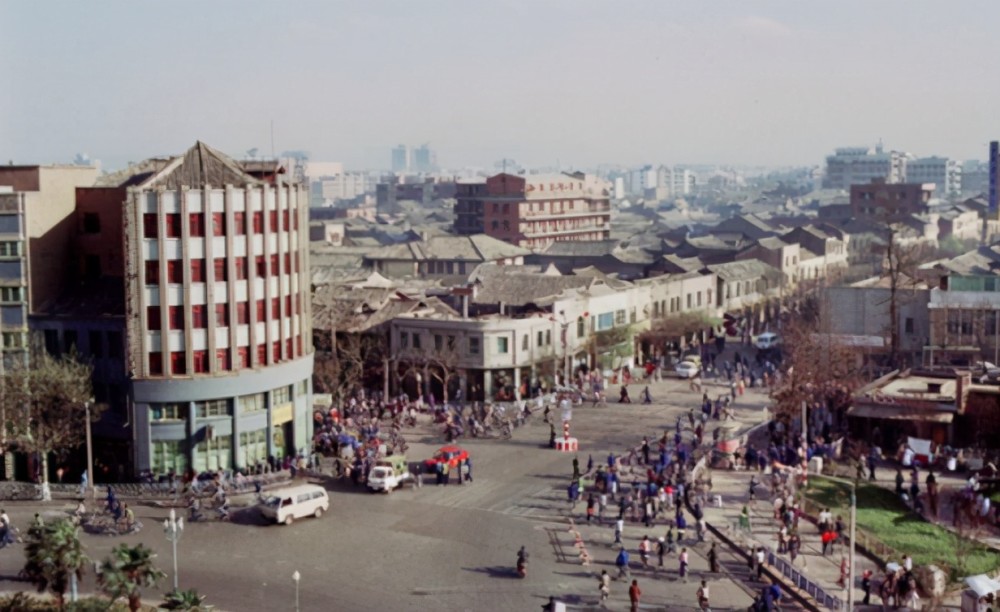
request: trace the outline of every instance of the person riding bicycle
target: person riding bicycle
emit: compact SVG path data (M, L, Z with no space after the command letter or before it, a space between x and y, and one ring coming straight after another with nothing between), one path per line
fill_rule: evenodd
M218 514L220 519L225 520L229 519L230 510L230 506L228 497L223 492L220 503L216 510Z
M201 511L201 502L196 496L192 496L188 506L189 512L189 520L195 521L203 518Z

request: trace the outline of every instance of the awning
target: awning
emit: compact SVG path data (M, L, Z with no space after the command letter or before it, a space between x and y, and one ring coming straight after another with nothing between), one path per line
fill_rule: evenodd
M964 581L967 586L976 593L977 597L981 598L993 593L1000 592L1000 583L984 574L964 578Z
M940 411L925 411L917 410L911 407L890 405L873 405L866 404L852 406L847 412L848 417L881 419L886 420L904 420L935 423L952 423L955 413Z

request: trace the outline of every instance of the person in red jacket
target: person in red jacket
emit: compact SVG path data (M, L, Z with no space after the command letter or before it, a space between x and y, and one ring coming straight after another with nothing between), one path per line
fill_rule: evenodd
M631 612L637 612L638 610L641 593L641 591L638 585L637 580L633 579L631 585L629 589L629 594L631 605Z

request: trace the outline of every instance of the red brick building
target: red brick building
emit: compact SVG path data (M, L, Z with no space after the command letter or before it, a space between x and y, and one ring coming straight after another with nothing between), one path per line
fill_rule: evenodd
M610 211L609 190L603 182L595 177L579 173L520 175L502 173L486 179L485 189L476 189L473 197L459 198L464 206L478 209L465 211L463 219L476 217L477 223L456 223L457 233L469 233L473 227L492 237L526 248L543 248L556 241L593 241L610 239ZM482 219L481 227L477 219Z
M935 188L934 183L886 183L885 179L875 178L870 184L851 185L850 203L852 215L857 218L866 217L899 217L926 213Z

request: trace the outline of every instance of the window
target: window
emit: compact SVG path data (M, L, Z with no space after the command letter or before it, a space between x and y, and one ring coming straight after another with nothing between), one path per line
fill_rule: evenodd
M256 321L261 322L266 320L266 304L264 300L257 300L256 305Z
M178 330L184 330L184 306L170 306L168 312L169 316L168 317L169 329Z
M214 261L214 273L216 282L224 282L228 281L228 270L227 263L225 258L216 258Z
M179 403L173 403L171 404L152 404L150 407L150 417L152 421L171 421L186 420L187 404Z
M83 232L87 234L95 234L100 233L100 216L96 213L84 213L83 218Z
M216 326L221 327L229 327L230 322L228 304L215 304Z
M199 351L195 350L192 355L193 361L193 373L205 373L209 371L209 364L207 351Z
M268 276L267 275L266 261L263 255L257 255L255 259L255 269L256 277L260 278Z
M597 330L604 330L612 328L614 324L614 313L610 312L601 314L597 318Z
M635 307L632 307L631 311L630 312L630 319L629 319L631 324L635 324L637 321L637 311ZM699 292L699 299L701 294Z
M159 440L151 442L150 455L150 466L153 473L163 475L170 473L181 474L187 471L187 460L182 441L176 440Z
M215 400L210 400L196 403L195 407L197 418L223 417L231 415L229 404L229 400L225 399L219 399Z
M0 302L9 303L19 303L24 301L24 292L22 287L0 287Z
M697 296L696 303L697 301L697 306L700 307L702 306L702 292L698 291L696 295Z
M266 409L266 395L263 393L255 393L257 394L243 395L238 398L240 412L243 413L260 411Z
M686 308L692 308L692 301L693 303L692 297L693 297L691 293L686 294Z
M544 342L544 335L543 331L538 331L537 334L537 339L536 346L540 347L543 346Z
M292 399L292 389L291 385L275 388L272 392L272 398L274 406L290 403Z
M18 257L21 253L21 245L20 241L6 241L4 242L0 242L0 257Z
M157 239L159 234L158 222L158 218L156 213L145 213L143 216L143 234L146 239Z
M529 337L526 333L522 337L522 351L528 351L529 349Z
M192 327L198 329L203 329L207 328L207 319L205 309L205 305L193 305L191 309ZM179 307L171 307L175 309Z
M216 349L216 368L219 370L230 370L231 366L230 349Z
M233 212L233 220L234 228L233 235L245 235L246 231L246 218L244 212Z
M77 348L77 332L74 330L65 330L63 338L63 345L67 351L75 352Z
M287 209L282 212L282 228L285 232L289 230L289 221L290 217Z
M272 362L276 362L280 361L282 357L281 354L281 346L279 341L274 341L272 344Z
M267 458L267 437L266 430L262 429L257 431L245 432L240 432L240 440L239 457L243 466L253 466L263 464Z
M236 305L237 317L237 321L239 325L245 325L249 324L249 302L238 302Z
M409 332L400 332L400 347L403 349L407 349L409 344Z
M187 373L186 355L184 351L176 351L171 353L170 352L171 370L172 374L177 375L183 375Z
M164 215L165 227L165 234L167 238L181 238L181 225L180 214L176 213L172 213Z
M256 353L256 365L266 365L266 346L262 344L257 346Z
M279 228L278 227L278 211L269 211L268 216L269 221L268 225L271 232L277 232Z
M161 330L161 312L159 306L149 306L147 309L147 323L146 321L147 330L152 331L157 331Z
M27 348L27 334L20 332L2 332L3 348Z
M469 338L468 343L468 349L469 354L478 355L480 352L480 338Z
M443 337L438 334L434 334L434 346L436 351L442 351L444 346Z
M147 285L158 285L160 281L160 274L159 261L157 260L145 262L145 279Z
M615 326L620 326L626 323L626 310L616 310L615 313Z
M287 275L291 273L291 257L290 253L285 253L284 258L284 271Z
M213 236L225 236L225 222L224 213L218 212L216 213L212 213L213 233Z
M497 337L497 352L500 354L504 354L508 353L508 338L504 337Z
M190 259L190 269L191 273L190 282L195 283L201 283L205 282L205 259Z
M552 344L551 335L551 330L546 330L545 335L545 343L547 346Z
M905 320L905 333L914 333L914 319L911 317L907 317Z
M271 275L279 275L279 256L276 254L270 256L270 271Z
M166 262L167 272L167 282L173 284L179 284L183 282L182 277L183 271L182 261L178 260L170 260Z
M246 280L248 277L248 261L246 257L236 257L234 263L236 278L236 280Z
M260 234L264 232L263 216L263 212L254 212L252 217L253 233Z
M421 349L421 334L418 332L414 332L412 340L413 340L413 349Z
M192 237L202 237L205 235L204 230L204 217L202 213L189 213L189 235Z
M153 376L159 376L163 374L163 369L162 354L159 352L154 352L149 354L149 374Z
M275 319L279 318L280 314L280 298L272 298L271 303L271 317Z

